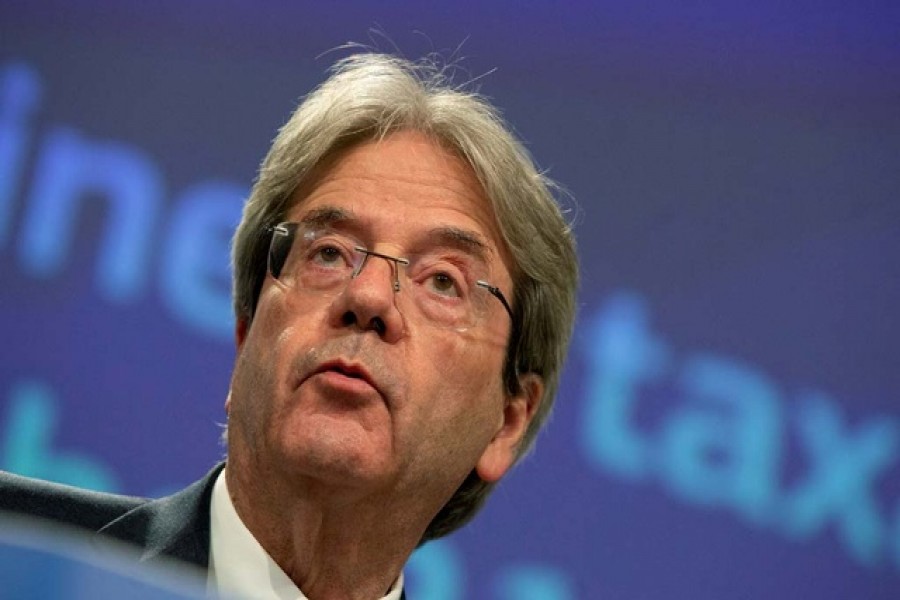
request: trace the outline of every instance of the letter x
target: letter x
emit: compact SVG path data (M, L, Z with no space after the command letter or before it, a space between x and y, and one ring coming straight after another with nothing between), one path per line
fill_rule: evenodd
M818 532L832 519L836 522L840 534L852 555L863 563L872 564L878 560L883 549L886 525L872 492L876 478L894 462L898 440L897 424L886 418L875 418L857 427L854 432L845 432L840 415L833 402L820 395L812 395L801 411L799 428L800 438L810 460L810 469L785 499L784 524L788 534L798 538L808 538Z

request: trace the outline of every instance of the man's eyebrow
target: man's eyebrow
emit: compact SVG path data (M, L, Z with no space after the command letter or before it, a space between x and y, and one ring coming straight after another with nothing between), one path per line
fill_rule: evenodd
M322 206L311 210L304 215L300 221L302 224L320 227L329 226L356 219L354 213L348 210L332 206Z
M492 250L482 235L472 230L451 226L444 226L430 229L419 239L427 245L457 249L471 255L480 261L487 263ZM321 206L307 212L301 219L301 223L318 227L334 226L355 221L357 220L355 213L347 209L331 206Z
M429 244L446 247L455 248L473 256L480 261L486 263L488 262L488 256L492 251L485 239L479 234L470 230L449 226L431 229L425 237Z

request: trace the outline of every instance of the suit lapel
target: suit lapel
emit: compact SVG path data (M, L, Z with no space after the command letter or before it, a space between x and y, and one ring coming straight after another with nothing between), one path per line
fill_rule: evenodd
M175 559L195 565L205 570L208 566L210 534L210 502L213 485L224 463L218 465L201 480L170 496L150 501L124 514L99 530L98 535L117 539L140 546L143 550L140 560L144 562L154 562L160 559Z

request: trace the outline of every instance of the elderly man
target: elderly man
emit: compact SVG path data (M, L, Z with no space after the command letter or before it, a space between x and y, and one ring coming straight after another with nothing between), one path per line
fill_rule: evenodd
M228 459L195 485L167 498L151 501L86 492L7 475L0 479L0 507L75 524L141 546L144 560L168 556L208 568L210 586L240 595L279 598L400 598L403 566L416 546L453 531L471 519L493 486L528 448L551 408L574 317L577 268L573 237L543 177L488 103L449 84L438 68L377 54L360 54L339 62L328 80L307 97L280 132L262 166L233 241L237 357L228 398Z

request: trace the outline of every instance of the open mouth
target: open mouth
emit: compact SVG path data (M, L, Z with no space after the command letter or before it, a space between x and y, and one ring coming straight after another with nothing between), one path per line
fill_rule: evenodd
M328 361L320 365L310 376L325 374L334 374L344 378L358 381L366 384L380 393L379 389L372 378L362 366L351 364L338 360L334 361Z
M366 379L363 374L356 370L339 366L335 366L326 370L341 374L347 377L355 378L360 379Z

